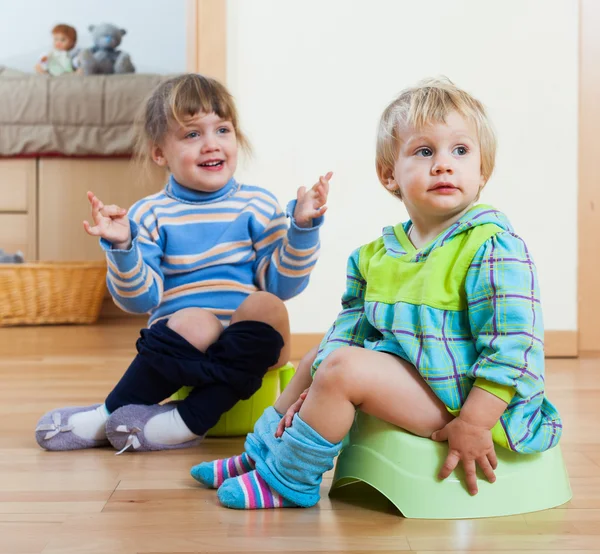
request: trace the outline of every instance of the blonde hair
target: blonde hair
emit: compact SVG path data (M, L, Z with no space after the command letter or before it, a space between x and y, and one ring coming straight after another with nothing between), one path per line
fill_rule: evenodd
M240 128L238 115L233 98L224 85L213 79L196 73L189 73L168 79L156 87L144 104L136 119L136 133L134 151L136 157L144 166L150 163L152 146L161 145L173 124L185 125L187 120L201 113L214 113L222 119L232 122L238 144L249 154L251 150L250 145Z
M481 152L481 172L486 183L494 170L496 147L496 139L490 122L482 104L466 92L460 89L448 79L425 79L415 86L404 90L385 109L380 120L377 137L376 154L376 168L379 179L385 185L386 172L393 171L399 151L398 127L402 124L408 124L418 130L432 123L443 123L450 112L455 111L476 126Z

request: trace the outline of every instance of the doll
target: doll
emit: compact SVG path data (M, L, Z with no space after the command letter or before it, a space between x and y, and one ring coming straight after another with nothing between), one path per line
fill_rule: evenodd
M74 70L74 59L77 52L74 48L77 41L77 33L75 28L65 24L58 24L52 29L53 43L53 50L49 53L43 55L35 67L36 72L42 74L48 74L52 76L57 76L66 73L72 73Z

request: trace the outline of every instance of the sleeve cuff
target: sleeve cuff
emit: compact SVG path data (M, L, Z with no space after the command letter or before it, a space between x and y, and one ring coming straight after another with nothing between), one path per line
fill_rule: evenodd
M310 248L316 245L319 240L319 230L324 221L324 215L313 219L312 227L302 228L298 226L293 216L297 202L296 200L291 200L286 207L286 216L290 218L291 222L290 228L288 234L289 241L292 246L298 248Z
M473 386L483 389L490 393L502 400L508 404L510 403L516 391L514 387L506 385L495 383L483 378L477 378Z
M322 226L324 219L324 215L313 219L312 227L302 228L297 225L293 215L295 211L297 200L293 200L288 203L286 210L286 216L290 218L293 227L300 232L310 232Z
M137 265L139 256L139 250L137 245L138 227L134 221L130 219L131 241L131 247L127 250L113 249L112 243L103 238L100 239L100 245L108 257L116 266L119 270L125 272L130 270Z

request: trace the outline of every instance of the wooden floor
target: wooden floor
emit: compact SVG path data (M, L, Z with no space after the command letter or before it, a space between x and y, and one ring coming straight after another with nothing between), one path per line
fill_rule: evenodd
M130 361L139 324L112 321L95 327L0 328L0 554L41 553L107 553L274 552L419 552L423 554L463 552L559 552L600 553L600 359L548 360L547 380L550 396L562 412L566 429L562 447L568 465L574 497L569 504L550 511L496 519L452 521L405 520L386 500L370 492L330 500L326 494L332 475L324 480L322 501L317 508L254 512L242 512L220 508L214 491L201 488L189 477L189 467L201 461L239 453L244 439L210 439L194 450L114 455L114 450L102 449L68 453L47 453L35 444L33 429L40 415L51 408L69 405L86 405L102 400Z

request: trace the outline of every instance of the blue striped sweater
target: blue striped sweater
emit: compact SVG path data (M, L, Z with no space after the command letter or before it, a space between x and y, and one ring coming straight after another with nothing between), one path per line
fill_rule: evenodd
M181 185L171 176L165 188L160 192L140 200L129 209L132 243L129 250L115 250L105 238L100 241L107 257L107 284L115 303L126 312L150 314L149 323L165 318L183 308L197 307L209 310L227 325L233 313L247 296L258 290L270 292L285 300L294 297L306 288L319 254L319 231L323 218L314 219L312 228L298 228L292 217L296 201L288 204L287 215L292 219L290 227L274 195L260 187L240 184L233 178L219 191L208 193L191 190Z

